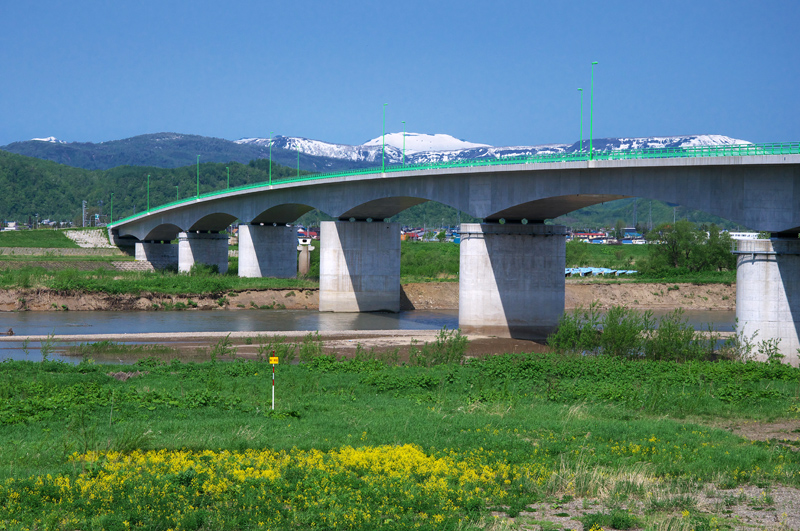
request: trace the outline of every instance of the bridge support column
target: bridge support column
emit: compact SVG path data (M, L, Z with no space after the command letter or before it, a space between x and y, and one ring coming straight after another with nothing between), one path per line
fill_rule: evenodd
M224 233L208 233L182 232L178 235L178 272L189 272L195 263L217 266L220 274L227 272L228 266L228 235Z
M565 309L565 242L566 230L564 226L537 224L485 224L469 223L461 225L459 292L459 327L467 333L526 339L544 339L555 329Z
M800 360L798 349L800 344L800 238L790 238L773 238L769 240L746 240L738 241L736 305L736 315L741 332L746 337L750 337L757 332L756 342L768 339L779 339L778 349L785 356L784 361L797 367Z
M398 223L371 222L322 222L320 230L320 311L345 312L389 311L400 312L400 227Z
M284 225L278 226L266 225L268 226L240 224L239 229L239 243L238 276L243 277L258 277L295 278L297 274L297 239L295 229Z
M134 256L136 261L149 261L155 269L175 269L178 264L178 245L167 243L148 241L135 242L135 252Z

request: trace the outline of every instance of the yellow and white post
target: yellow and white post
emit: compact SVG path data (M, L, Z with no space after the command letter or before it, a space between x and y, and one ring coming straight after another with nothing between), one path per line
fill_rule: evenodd
M269 358L269 362L272 366L272 400L271 409L274 410L275 408L275 365L277 365L279 360L277 356L272 356Z

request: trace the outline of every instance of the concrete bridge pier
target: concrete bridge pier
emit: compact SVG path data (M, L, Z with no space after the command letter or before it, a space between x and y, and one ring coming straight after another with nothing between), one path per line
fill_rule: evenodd
M227 272L228 266L228 234L211 232L206 233L192 232L179 232L178 237L178 272L189 272L195 263L217 266L220 274Z
M510 223L502 224L487 224L467 223L461 225L459 302L459 326L464 333L528 339L544 339L554 331L565 309L565 227L556 225Z
M398 223L373 222L337 222L321 222L320 233L320 311L341 312L400 311L400 227Z
M297 239L294 229L285 225L280 226L252 224L240 224L239 229L239 243L238 276L243 277L258 277L295 278L297 274Z
M784 361L794 366L800 364L800 339L800 240L795 236L783 238L778 237L767 240L740 240L736 251L737 257L736 314L741 333L749 339L757 332L755 343L768 339L780 339L778 346L780 353L785 356Z
M167 242L153 241L143 241L139 242L135 242L135 252L134 256L136 261L149 261L155 269L173 269L177 267L178 261L178 245Z

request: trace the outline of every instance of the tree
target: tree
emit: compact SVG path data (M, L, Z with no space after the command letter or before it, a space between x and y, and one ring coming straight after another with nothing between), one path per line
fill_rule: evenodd
M735 266L735 259L731 252L731 237L726 233L721 234L717 226L712 224L707 232L696 229L690 221L680 220L673 224L661 224L645 236L650 244L648 248L649 260L648 268L652 270L661 270L673 268L681 268L691 271L701 271L731 269Z

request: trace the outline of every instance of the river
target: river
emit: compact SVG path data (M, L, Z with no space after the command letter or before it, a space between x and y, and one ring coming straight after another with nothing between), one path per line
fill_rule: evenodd
M242 311L181 311L159 312L114 311L56 312L0 312L0 334L11 328L16 336L31 335L85 335L89 334L205 332L328 331L351 330L434 330L443 328L454 329L458 327L458 310L411 311L396 313L325 313L314 310L246 310ZM709 323L718 331L732 331L735 317L734 311L695 311L684 312L685 319L698 330L705 330ZM20 341L2 341L0 345L0 359L27 359L35 361L41 359L40 343L25 345ZM74 363L79 360L54 353L49 358ZM657 318L669 312L657 309L653 314ZM61 348L78 342L59 342Z

